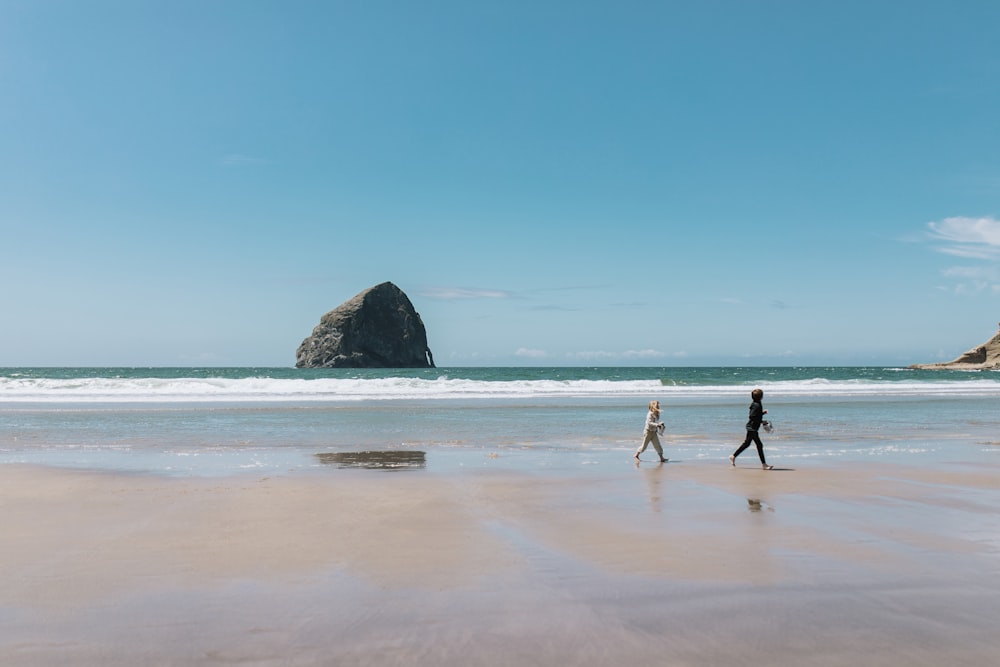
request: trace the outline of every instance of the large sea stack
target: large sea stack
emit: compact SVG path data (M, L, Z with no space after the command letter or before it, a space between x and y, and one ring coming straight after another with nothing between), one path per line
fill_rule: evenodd
M324 315L309 337L302 342L296 353L296 368L434 368L433 358L428 345L424 324L406 294L391 282L385 282L366 290Z
M911 365L910 368L932 370L1000 370L1000 331L988 341L968 351L954 360L949 362Z

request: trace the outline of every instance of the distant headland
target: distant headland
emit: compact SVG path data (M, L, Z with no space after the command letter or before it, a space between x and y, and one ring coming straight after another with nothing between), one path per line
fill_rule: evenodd
M913 364L908 368L930 370L1000 370L1000 330L994 336L984 343L968 351L952 361L948 362L925 364Z

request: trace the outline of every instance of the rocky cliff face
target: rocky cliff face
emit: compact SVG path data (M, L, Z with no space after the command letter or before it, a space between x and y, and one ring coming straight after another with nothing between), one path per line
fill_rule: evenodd
M993 370L1000 369L1000 331L988 341L968 351L956 359L950 362L927 364L913 364L910 368L920 369L953 370Z
M424 324L407 296L391 282L385 282L364 291L323 316L311 335L302 342L296 353L296 368L434 368L433 358L429 349Z

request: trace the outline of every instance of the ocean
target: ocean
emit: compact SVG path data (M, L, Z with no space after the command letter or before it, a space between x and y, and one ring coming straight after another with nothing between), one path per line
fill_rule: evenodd
M153 474L200 476L318 471L347 467L386 471L508 468L591 473L633 462L649 400L660 399L668 431L663 440L671 463L727 462L727 457L743 439L750 389L760 386L775 431L762 434L770 464L791 466L822 465L838 461L975 462L1000 460L1000 372L923 371L884 367L524 367L390 370L259 368L0 368L0 464L16 463ZM753 447L742 456L754 462Z

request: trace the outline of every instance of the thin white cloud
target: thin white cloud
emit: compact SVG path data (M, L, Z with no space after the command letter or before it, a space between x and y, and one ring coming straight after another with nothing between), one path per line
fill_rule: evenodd
M507 291L491 289L468 288L452 287L429 287L422 289L417 293L421 296L436 299L447 300L470 299L504 299L511 298L511 294Z
M943 270L943 276L977 280L984 280L995 281L1000 277L1000 273L995 266L962 266L960 267L953 267Z
M665 353L658 350L650 349L644 349L642 350L628 350L624 352L622 356L627 359L638 359L661 358L667 356Z
M967 217L950 217L939 221L927 223L928 237L937 244L936 250L944 254L970 260L982 260L990 264L984 264L949 267L942 272L943 276L958 281L948 290L959 296L968 296L988 292L995 293L1000 292L1000 268L995 264L1000 258L1000 221L992 217L971 218Z
M791 358L796 356L795 352L791 350L785 350L774 353L767 353L745 354L741 358L748 359L784 358Z
M558 304L546 304L529 307L528 310L537 311L574 312L579 311L581 308L560 305Z
M978 294L989 288L989 284L981 281L975 281L971 282L958 284L954 289L954 293L961 296L976 294Z
M962 258L971 259L992 260L1000 257L1000 249L980 246L966 245L953 245L951 246L944 246L938 249L942 253Z
M571 359L587 361L602 360L615 359L619 357L621 353L616 353L604 351L586 351L582 352L570 352L566 354L566 357Z
M683 352L667 353L659 350L651 349L644 349L640 350L628 350L621 352L615 352L599 350L567 353L566 357L582 361L609 360L641 360L675 358L683 358L687 356L687 352Z
M521 357L534 358L543 358L549 355L547 352L542 350L525 348L521 347L515 352L515 356Z
M990 217L973 218L965 217L951 217L938 221L927 223L930 238L934 241L940 243L936 250L945 254L972 259L994 260L1000 258L1000 220Z

